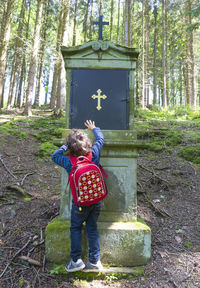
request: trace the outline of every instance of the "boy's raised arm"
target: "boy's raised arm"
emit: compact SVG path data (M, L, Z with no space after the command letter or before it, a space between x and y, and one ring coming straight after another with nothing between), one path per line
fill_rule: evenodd
M66 169L68 173L70 172L71 164L71 163L68 157L63 155L64 151L65 153L67 149L67 145L63 145L59 148L52 154L51 159L57 164L62 167Z
M104 143L104 136L99 127L96 127L95 122L90 120L88 120L85 122L85 126L90 130L92 130L95 136L95 140L94 144L92 148L93 154L93 161L96 162L97 166L99 163L100 153Z

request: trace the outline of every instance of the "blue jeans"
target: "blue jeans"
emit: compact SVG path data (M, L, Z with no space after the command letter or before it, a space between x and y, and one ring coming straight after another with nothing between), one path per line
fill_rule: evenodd
M82 211L79 211L79 207L75 205L73 200L72 199L71 220L71 225L70 229L71 235L71 251L70 255L72 259L72 260L76 262L80 257L81 259L81 233L82 227L84 220L86 223L86 231L88 239L89 249L89 261L94 264L96 264L99 259L100 261L100 252L99 237L97 229L97 220L100 213L101 206L101 202L88 206L82 206Z

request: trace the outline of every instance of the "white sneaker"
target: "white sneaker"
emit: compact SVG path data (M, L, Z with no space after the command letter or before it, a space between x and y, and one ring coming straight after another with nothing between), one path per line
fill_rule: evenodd
M83 259L79 259L75 262L71 259L69 263L67 264L65 268L67 272L74 272L82 270L85 268L85 265L83 261L81 260Z
M85 268L88 269L102 271L103 270L103 266L100 260L95 264L92 263L88 260L85 264Z

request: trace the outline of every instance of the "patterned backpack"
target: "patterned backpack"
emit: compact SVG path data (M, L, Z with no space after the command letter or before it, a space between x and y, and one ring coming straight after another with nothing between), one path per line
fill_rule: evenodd
M69 178L70 185L74 202L77 206L85 206L97 203L102 200L107 196L107 192L106 187L103 176L107 177L107 175L101 166L99 167L92 162L92 152L86 156L81 156L77 157L69 156L69 158L72 164L71 172ZM82 209L79 207L80 212Z

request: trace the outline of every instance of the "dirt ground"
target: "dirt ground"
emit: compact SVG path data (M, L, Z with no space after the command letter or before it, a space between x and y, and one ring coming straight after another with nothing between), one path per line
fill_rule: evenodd
M44 248L44 233L46 225L59 213L60 195L60 169L49 159L41 160L34 154L38 149L38 141L32 136L33 132L30 128L28 137L23 139L10 135L0 135L0 216L1 220L0 227L0 287L4 288L19 287L63 288L72 287L89 287L102 288L111 287L115 288L120 287L126 288L139 287L143 288L186 287L195 288L200 287L200 199L199 195L200 189L200 170L192 164L178 157L176 149L171 153L164 151L157 153L146 151L140 151L138 162L138 215L144 219L151 228L152 232L152 261L144 267L144 275L131 279L116 280L108 279L104 280L82 281L72 277L68 279L64 276L50 275L48 265L45 261ZM39 262L42 266L34 265L19 257L27 256ZM19 182L23 190L18 191L10 187ZM24 123L20 123L22 132Z

